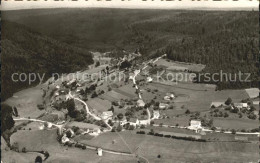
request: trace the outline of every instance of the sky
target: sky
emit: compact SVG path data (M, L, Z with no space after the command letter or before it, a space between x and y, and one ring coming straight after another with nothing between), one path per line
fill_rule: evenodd
M2 1L1 10L15 10L26 9L49 8L89 8L93 7L98 8L129 8L162 9L213 9L236 10L240 10L242 9L249 10L253 9L258 10L259 2L258 0L240 0L236 1L230 0L215 1L211 0L202 0L198 1L186 0L179 1L179 0L149 0L143 1L145 0L113 0L109 1L101 0L80 0L76 1L68 0L59 1L49 0L45 1L45 0L30 1L26 0L19 1L11 0Z

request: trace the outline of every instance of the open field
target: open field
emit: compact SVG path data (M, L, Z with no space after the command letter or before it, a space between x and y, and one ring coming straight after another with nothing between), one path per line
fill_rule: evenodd
M156 62L156 63L159 67L160 65L168 67L167 69L170 70L179 70L183 68L187 69L188 70L198 72L202 71L205 67L205 65L200 64L188 63L182 62L170 61L170 60L168 61L164 59L161 59Z
M235 118L237 119L225 118L218 118L214 117L214 121L213 122L214 126L219 127L221 127L225 129L243 129L248 130L258 128L259 126L258 120L243 119Z
M121 94L116 92L117 91L112 90L112 91L107 92L104 94L100 96L100 98L110 101L118 101L120 99L130 99L130 98Z
M18 113L20 116L21 117L27 117L36 118L38 117L45 112L44 110L40 111L37 107L37 104L41 104L43 103L43 99L42 96L43 92L40 87L41 86L36 86L38 87L29 88L21 91L14 94L15 95L4 102L5 103L13 107L13 106L17 107Z
M151 85L161 91L168 92L174 92L174 94L178 95L176 96L181 95L181 97L190 97L186 100L183 100L186 102L177 102L179 101L175 102L182 105L185 105L188 110L193 111L203 111L208 110L210 109L210 105L212 101L226 101L227 98L230 97L232 98L233 102L239 102L243 99L249 98L245 90L230 90L216 91L212 88L208 87L204 84L193 84L195 83L190 84L186 84L180 83L176 85L165 85L158 83L151 83ZM178 100L178 98L175 99Z
M111 105L111 101L105 100L103 100L99 98L93 98L95 99L91 99L87 101L88 106L90 106L90 107L95 109L96 110L101 113L108 110L109 108L110 110Z
M87 150L89 149L84 150L72 147L70 149L66 146L62 146L58 143L56 139L57 135L55 130L51 131L33 131L27 132L23 131L19 131L11 137L11 142L18 142L20 148L24 147L28 150L33 151L47 150L51 156L44 162L53 163L72 162L79 163L86 162L97 163L101 162L110 163L110 162L117 163L123 162L130 163L137 159L129 156L123 156L110 154L104 153L102 157L97 156L97 152L92 150ZM5 151L2 159L4 162L23 163L33 163L36 156L40 155L43 157L40 153L19 153L11 151Z
M137 149L136 152L141 155L147 158L151 162L202 162L225 162L227 159L230 162L241 162L256 161L258 158L258 145L256 144L233 142L193 142L173 139L171 138L162 138L153 136L145 135L141 135L135 134L135 131L125 131L119 133L132 150ZM125 146L120 138L114 133L108 133L89 141L85 143L90 144L97 144L105 148L105 147L114 150L123 150L127 151L127 147L122 147ZM161 154L161 159L157 158L158 154ZM115 144L110 143L114 140Z

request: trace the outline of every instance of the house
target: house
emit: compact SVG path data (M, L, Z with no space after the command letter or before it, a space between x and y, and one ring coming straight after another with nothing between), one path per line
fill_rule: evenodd
M97 149L98 153L98 156L102 156L102 149L100 148Z
M88 131L89 135L94 136L98 136L101 132L102 131L98 128L93 128L95 129L89 129L89 133Z
M144 126L149 125L150 125L150 120L146 119L141 119L143 120L139 120L139 125L146 125Z
M201 122L200 120L191 120L190 123L190 127L189 125L188 129L197 131L201 129L202 129Z
M166 96L168 96L173 99L174 97L175 99L175 95L172 93L166 93Z
M167 96L166 97L165 95L164 100L169 101L171 100L171 97Z
M239 109L245 108L249 109L247 108L251 109L250 108L247 103L234 103L234 106Z
M224 102L212 102L210 106L211 108L214 107L218 107L225 106Z
M127 122L127 120L125 116L124 116L122 120L119 121L120 125L122 126L126 124Z
M166 109L169 105L164 103L160 103L159 106L160 109Z
M70 128L66 130L66 136L67 136L71 138L75 136L75 134L74 131ZM69 134L67 135L67 134ZM69 135L69 136L68 135Z
M112 111L105 111L107 112L103 112L101 115L101 118L105 120L112 119L113 113Z
M147 82L149 83L153 81L154 80L150 77L147 77Z
M140 107L144 107L145 105L144 101L141 99L140 98L137 102L137 106Z
M68 137L67 138L66 134L64 134L61 140L62 144L64 144L70 141Z
M139 120L136 118L130 118L129 122L128 120L129 125L132 125L136 127L138 124L139 126Z
M160 115L159 111L158 110L154 110L153 113L153 119L159 119Z

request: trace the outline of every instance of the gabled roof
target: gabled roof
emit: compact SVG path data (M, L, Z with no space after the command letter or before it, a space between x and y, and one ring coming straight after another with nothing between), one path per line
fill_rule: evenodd
M113 116L113 112L111 111L106 111L102 113L102 116Z
M136 118L130 118L129 122L136 123L138 119Z

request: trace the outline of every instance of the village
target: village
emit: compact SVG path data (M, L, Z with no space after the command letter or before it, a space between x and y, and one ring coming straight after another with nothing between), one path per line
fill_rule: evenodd
M115 154L135 155L141 158L141 156L131 151L124 150L120 150L117 145L106 147L106 143L116 144L122 141L126 146L130 145L119 135L119 140L114 136L105 136L111 133L121 134L127 131L135 132L136 135L145 135L199 142L211 142L234 141L256 143L259 138L259 130L256 122L259 118L258 112L259 106L258 94L259 90L254 88L245 90L240 90L230 94L215 91L214 85L200 84L195 84L190 81L178 81L168 82L156 81L155 71L162 71L187 74L191 70L201 71L205 66L203 65L175 62L170 62L165 59L166 54L156 58L140 63L138 61L140 54L130 53L121 58L116 59L107 57L107 54L94 53L95 64L87 69L75 74L67 74L67 76L61 76L63 80L51 78L41 87L41 103L37 103L37 107L41 115L36 117L26 115L21 111L22 105L12 105L15 113L14 118L17 130L38 130L47 131L57 129L58 141L65 146L93 150L97 151L97 155L103 157L103 152ZM82 77L85 73L90 74L96 73L101 75L82 80ZM18 145L17 151L27 149L22 145ZM238 125L238 120L242 121L241 125ZM20 144L13 140L13 144ZM119 73L123 73L123 77Z

